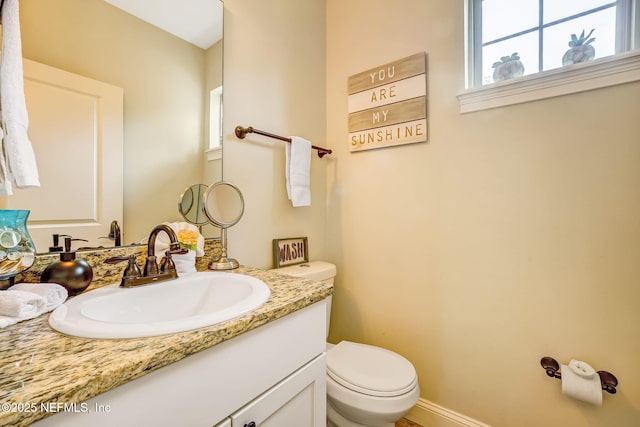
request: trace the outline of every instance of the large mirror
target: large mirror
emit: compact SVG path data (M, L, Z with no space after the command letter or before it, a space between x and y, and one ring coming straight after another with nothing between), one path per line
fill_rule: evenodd
M182 217L176 208L176 203L184 189L195 183L210 183L222 180L221 149L210 150L210 140L219 143L215 119L210 121L210 114L221 107L222 67L222 2L217 0L20 0L23 58L121 88L123 101L122 126L123 157L122 164L122 244L141 243L154 226L165 221L181 221ZM45 167L48 156L37 157L41 174L48 169L71 172L85 164L83 160L74 156ZM182 27L192 31L196 27L194 16L210 18L209 26L195 35L204 40L186 41L191 35L178 35ZM113 246L113 242L106 239L81 243L85 246ZM37 252L46 252L51 243L36 241ZM203 232L206 236L216 236L219 230L208 225ZM101 236L107 236L112 218L102 218L105 228ZM73 237L84 238L83 227L80 223L73 233ZM163 19L169 24L178 24L178 28L161 29ZM0 208L19 208L0 199ZM72 187L55 189L68 197ZM37 231L39 224L35 222L29 225L31 231ZM153 15L148 11L155 11L160 20L153 23ZM66 144L53 138L46 144ZM29 219L40 217L35 211ZM30 190L20 190L28 197ZM219 36L208 37L217 31ZM125 7L136 8L126 12Z

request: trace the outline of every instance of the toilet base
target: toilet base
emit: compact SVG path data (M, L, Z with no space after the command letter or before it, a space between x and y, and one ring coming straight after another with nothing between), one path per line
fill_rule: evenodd
M328 399L327 401L327 427L395 427L395 423L385 423L373 425L368 425L357 423L344 417L340 413L339 414Z

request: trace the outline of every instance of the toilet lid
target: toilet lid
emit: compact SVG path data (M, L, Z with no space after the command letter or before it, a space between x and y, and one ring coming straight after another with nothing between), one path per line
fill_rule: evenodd
M346 341L342 341L327 352L327 373L334 381L347 388L357 392L369 395L386 397L402 395L412 390L417 384L416 372L412 364L405 358L391 351L378 347Z

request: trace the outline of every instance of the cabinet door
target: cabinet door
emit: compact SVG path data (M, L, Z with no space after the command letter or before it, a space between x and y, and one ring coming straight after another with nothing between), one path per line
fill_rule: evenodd
M231 422L232 421L228 418L227 418L222 421L214 426L212 427L232 427Z
M324 353L319 356L283 380L235 413L231 415L232 427L324 427L326 423L326 356Z

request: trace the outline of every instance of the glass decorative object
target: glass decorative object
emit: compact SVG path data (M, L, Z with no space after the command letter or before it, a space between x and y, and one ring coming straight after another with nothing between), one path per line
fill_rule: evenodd
M562 59L563 66L589 61L595 58L595 49L591 44L596 38L589 38L595 29L592 29L585 37L585 31L583 30L579 38L575 34L571 34L571 40L568 44L570 49L566 51Z
M27 229L27 221L30 211L28 210L0 210L0 289L3 290L14 284L15 276L25 270L32 266L35 260L36 249L32 239Z
M494 82L497 82L511 79L512 78L522 76L524 73L524 67L517 53L514 53L510 56L503 56L500 61L496 62L491 66L494 68L493 78Z

